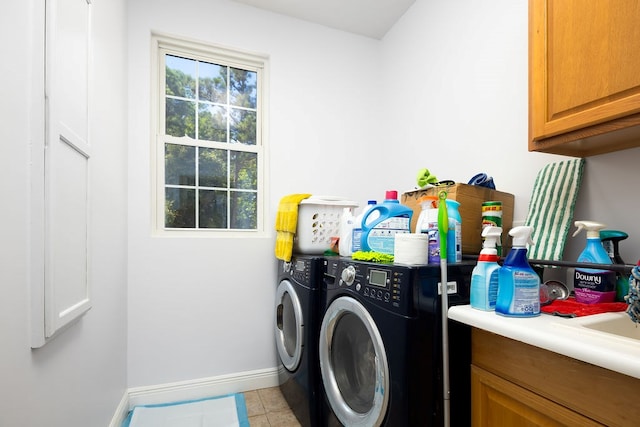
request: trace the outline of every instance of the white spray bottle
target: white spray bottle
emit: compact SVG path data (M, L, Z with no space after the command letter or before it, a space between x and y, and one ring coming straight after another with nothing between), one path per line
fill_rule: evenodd
M502 227L489 226L484 228L482 232L484 239L483 248L480 253L477 264L473 270L471 280L470 301L471 307L481 310L490 311L495 310L498 288L498 271L501 267L498 263L499 258L496 247L502 232Z

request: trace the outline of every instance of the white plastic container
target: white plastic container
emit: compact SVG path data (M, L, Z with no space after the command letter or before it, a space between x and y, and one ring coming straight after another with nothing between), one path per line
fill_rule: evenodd
M347 257L352 255L352 237L354 226L355 219L352 208L343 208L343 213L341 219L340 229L339 252L340 256L344 256Z
M428 264L440 264L440 245L438 227L438 210L434 204L438 200L436 196L423 196L419 201L421 204L422 210L416 224L416 233L428 234L428 246L427 250L428 254Z
M312 255L317 254L322 254L331 247L331 237L340 237L340 225L344 208L355 208L358 206L357 202L342 199L334 197L320 196L313 196L301 201L298 208L298 218L296 234L294 238L294 245L293 249L295 253Z

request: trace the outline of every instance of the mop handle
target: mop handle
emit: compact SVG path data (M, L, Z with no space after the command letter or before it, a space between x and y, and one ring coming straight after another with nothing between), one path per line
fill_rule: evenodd
M438 207L438 228L440 239L440 258L446 261L447 247L447 239L449 223L448 218L448 214L446 204L447 193L445 190L441 190L438 195L439 200Z
M440 239L440 255L441 277L441 303L442 337L442 367L443 389L443 409L444 427L450 427L450 392L449 369L448 323L448 288L447 265L447 242L448 228L449 224L446 203L447 192L443 190L438 193L439 200L438 213L438 227Z

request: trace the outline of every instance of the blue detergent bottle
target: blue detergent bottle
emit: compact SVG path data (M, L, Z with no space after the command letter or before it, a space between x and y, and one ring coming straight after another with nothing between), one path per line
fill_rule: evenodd
M512 247L498 273L498 290L495 309L496 313L504 316L515 317L532 317L540 315L540 278L528 263L526 244L533 244L530 237L534 227L526 226L519 226L510 230L509 234L512 238Z
M356 252L362 250L362 225L363 219L369 210L373 208L377 204L377 200L368 200L367 206L366 206L361 213L354 218L354 223L352 231L351 246L351 253ZM375 220L375 216L368 218L371 222L374 218Z
M575 298L577 302L590 304L604 302L614 302L616 295L616 272L607 270L580 268L576 268L574 274L574 288ZM577 259L578 262L582 262L604 264L612 264L611 259L604 248L600 239L600 230L604 229L606 225L596 222L590 221L575 221L575 226L578 227L573 236L575 236L585 229L587 233L587 241L586 246Z
M363 251L373 251L393 255L394 249L395 235L398 233L411 233L410 224L413 213L412 209L406 206L400 204L397 198L397 191L387 191L385 199L382 203L376 205L367 211L362 220L361 226L362 230L361 245ZM378 214L376 219L370 221L369 217Z

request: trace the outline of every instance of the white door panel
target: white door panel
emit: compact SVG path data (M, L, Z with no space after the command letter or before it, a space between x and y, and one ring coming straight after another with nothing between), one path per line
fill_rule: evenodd
M39 347L61 330L90 309L90 272L89 227L91 145L89 137L89 113L91 53L91 10L88 0L46 0L45 13L45 130L43 182L44 190L43 213L31 212L34 218L41 218L44 222L42 242L43 246L43 278L34 277L32 287L32 326L32 347ZM33 180L37 182L37 170L33 170Z

